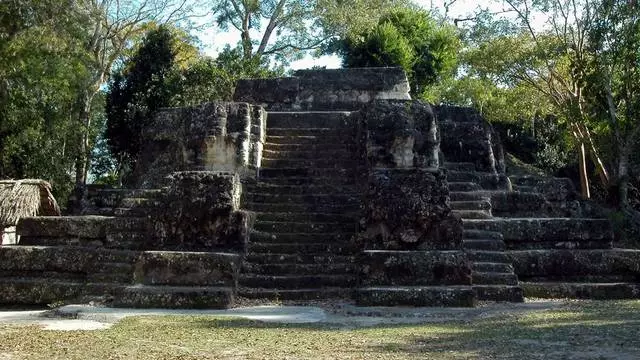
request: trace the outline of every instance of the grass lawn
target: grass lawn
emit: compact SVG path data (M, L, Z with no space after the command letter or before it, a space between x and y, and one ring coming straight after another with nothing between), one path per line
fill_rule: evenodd
M199 316L134 317L125 319L109 329L96 331L44 331L35 326L0 326L0 359L288 359L488 359L640 359L640 300L629 301L577 301L553 310L524 313L512 313L470 321L459 321L422 325L403 325L350 328L328 325L286 325L265 323L245 320Z

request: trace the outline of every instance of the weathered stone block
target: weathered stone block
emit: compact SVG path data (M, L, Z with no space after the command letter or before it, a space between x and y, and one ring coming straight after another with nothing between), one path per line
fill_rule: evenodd
M260 157L260 147L254 144L264 142L265 114L262 108L243 103L216 102L194 107L167 109L160 111L148 126L144 129L140 156L136 163L136 168L128 185L144 188L162 187L166 185L166 176L173 172L203 170L246 172L250 167L250 158ZM252 151L259 153L251 155Z
M78 247L59 247L37 246L2 246L0 249L0 270L7 271L26 271L24 272L52 271L74 273L87 273L93 268L99 254L97 249Z
M618 299L635 299L640 298L640 285L632 283L587 283L543 282L522 282L521 285L524 291L525 297L536 298L559 298L564 299L568 298L583 299L605 300Z
M293 77L276 79L254 79L238 81L233 100L261 105L270 110L357 110L362 105L378 99L387 99L406 100L410 99L408 82L405 72L400 68L352 68L344 69L302 70L296 71Z
M112 305L116 307L155 308L209 309L224 309L233 305L235 297L233 288L227 287L214 287L160 286L134 285L125 288L115 296Z
M79 282L53 281L49 279L12 279L0 278L0 304L8 304L13 305L17 304L32 305L45 305L67 300L75 299L85 293L85 287L83 283Z
M202 286L236 286L240 264L240 256L236 254L223 253L147 251L142 253L136 265L134 281L148 285L180 285L185 286L189 285Z
M247 213L238 211L241 191L241 186L238 174L207 172L180 172L172 175L170 179L170 185L162 202L163 206L157 208L157 212L152 218L152 226L154 233L154 243L150 249L190 250L231 250L242 251L246 245L250 218Z
M367 156L370 166L377 167L407 168L422 167L432 167L437 168L439 164L438 159L439 142L436 122L430 105L419 101L375 101L361 111L359 115L364 119L366 135Z
M530 250L508 251L508 255L512 260L515 273L522 279L533 278L571 279L573 277L588 276L592 275L603 276L617 275L635 278L640 282L640 250L620 249L594 250L556 250L547 249L543 250Z
M612 248L613 235L610 222L605 219L542 218L497 218L488 220L465 220L465 229L471 229L502 232L507 248L513 249L568 248Z
M566 178L541 177L537 176L509 176L510 179L513 185L517 185L531 187L533 191L541 193L547 201L569 201L577 199L578 194L574 185L570 179Z
M17 225L17 234L24 237L71 237L97 239L104 238L106 223L112 218L99 216L61 216L59 217L29 217L20 219Z
M364 218L360 221L364 231L358 235L366 249L407 250L460 249L462 236L462 221L452 214L448 205L448 189L445 176L441 170L417 169L375 169L369 177L369 184L365 204Z
M362 306L418 306L441 307L473 307L476 303L476 299L475 294L471 286L448 286L444 287L416 286L404 286L402 287L365 287L356 289L355 294L355 300L357 305Z
M440 105L433 108L440 130L440 148L445 155L446 161L455 162L471 162L475 164L475 168L479 171L492 172L504 172L504 159L500 157L502 151L499 144L494 139L497 135L491 126L478 112L471 108Z
M472 281L471 274L471 265L462 251L400 251L368 250L361 253L359 257L359 275L362 286L387 285L471 285Z

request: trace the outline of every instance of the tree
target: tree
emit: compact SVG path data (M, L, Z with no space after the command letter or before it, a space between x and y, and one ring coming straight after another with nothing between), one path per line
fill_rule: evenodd
M217 18L217 23L223 30L234 29L240 33L239 45L242 50L243 60L272 58L283 64L299 59L308 51L333 49L331 41L357 29L371 28L370 24L377 22L379 16L395 6L408 4L407 0L261 0L211 0L212 9Z
M603 124L610 146L612 176L609 185L610 189L609 194L621 208L628 206L628 187L630 175L631 157L640 139L640 7L634 2L625 2L605 0L593 6L593 23L588 27L586 51L593 55L586 60L585 88L587 109L596 122Z
M140 151L142 131L149 123L151 118L159 108L171 105L172 90L169 86L168 80L174 67L176 56L174 49L174 38L171 32L165 27L161 26L148 32L143 40L141 45L122 71L114 74L107 97L106 109L107 117L106 137L111 153L115 156L122 167L135 161Z
M398 8L382 16L374 29L361 34L351 35L344 40L342 50L343 64L347 67L390 66L402 66L408 74L414 96L422 97L429 86L452 76L456 66L456 59L460 44L455 32L451 27L437 24L426 11L409 8Z
M82 59L85 54L76 35L82 32L82 23L74 21L68 14L74 10L71 1L23 0L8 0L0 3L0 78L0 178L42 178L51 182L56 196L63 199L67 196L77 153L74 141L78 133L75 121L76 113L76 88L80 86L87 72ZM94 102L99 103L100 99L96 98Z
M286 61L302 56L301 51L315 49L328 39L319 27L314 14L314 1L300 0L217 0L212 2L213 11L217 16L217 23L223 30L227 30L231 27L240 32L240 45L242 49L243 59L248 60L255 58L261 59L265 57L274 56L279 60ZM252 35L257 30L260 34L257 40ZM262 24L264 19L266 26Z
M80 132L75 170L75 179L77 192L76 196L80 198L86 179L90 156L92 139L89 132L92 127L93 100L109 79L114 63L120 58L131 44L132 40L144 30L143 23L151 21L159 23L165 23L186 18L191 10L186 0L148 0L140 2L122 2L115 0L83 0L74 2L75 6L73 14L85 24L86 37L82 39L86 55L85 63L88 73L82 85L77 90L78 118Z

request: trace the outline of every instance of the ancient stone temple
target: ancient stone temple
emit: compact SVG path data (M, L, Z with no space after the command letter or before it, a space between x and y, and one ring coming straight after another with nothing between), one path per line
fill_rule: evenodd
M81 216L23 218L16 227L21 239L18 245L0 247L0 303L46 304L55 302L98 300L113 306L212 308L232 306L237 297L297 300L347 298L364 305L472 306L479 300L522 302L523 296L554 297L627 298L640 296L638 251L612 248L611 225L589 204L578 200L570 180L529 176L508 176L500 141L489 124L472 109L431 105L410 99L406 75L397 68L302 70L287 78L239 81L234 101L161 111L144 133L143 150L128 189L91 188Z

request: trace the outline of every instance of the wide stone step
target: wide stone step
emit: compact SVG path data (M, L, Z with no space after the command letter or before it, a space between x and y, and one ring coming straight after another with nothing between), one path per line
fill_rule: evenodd
M331 195L336 194L338 195L359 197L360 196L355 185L337 185L333 184L323 185L317 184L319 185L282 185L266 183L262 182L258 184L248 184L244 186L244 193L273 194L296 195Z
M487 210L452 210L453 214L457 214L463 219L491 219L492 217L491 212Z
M250 242L253 243L310 243L310 242L317 243L330 243L339 242L348 243L355 234L355 231L336 232L318 233L277 233L252 230L250 236Z
M245 261L255 264L295 263L296 264L319 264L328 265L332 264L353 263L357 262L355 256L351 255L321 254L308 254L304 253L290 254L281 253L259 254L253 254L249 253L246 257Z
M308 275L323 274L327 275L348 274L352 274L356 271L357 265L354 263L340 263L318 264L283 263L265 263L261 264L246 262L243 266L243 273L270 275Z
M123 286L111 283L88 283L84 280L78 281L70 281L41 278L0 278L0 304L4 304L15 305L19 304L32 305L46 305L63 301L81 301L80 298L85 296L94 295L114 294Z
M362 170L354 168L331 168L327 167L321 168L302 168L298 167L294 168L281 168L277 167L267 168L260 168L260 179L284 178L288 177L319 178L338 178L342 179L345 178L352 179L356 176L361 174Z
M359 161L341 158L330 158L292 159L279 159L263 158L261 161L261 166L268 168L322 168L345 169L351 169L361 167L364 165L364 161Z
M342 242L328 242L316 243L307 241L303 243L295 243L291 242L279 243L274 242L266 243L251 243L249 246L249 253L254 254L298 254L329 254L342 255L353 254L359 249L355 245Z
M463 249L468 250L475 250L498 251L505 251L505 244L502 240L490 239L463 239Z
M105 247L112 248L123 249L136 250L140 250L144 249L147 245L148 240L152 237L146 232L135 232L120 231L116 232L111 232L106 235Z
M509 273L513 273L514 269L512 265L507 263L482 262L473 262L472 265L472 270L478 272L488 272Z
M135 198L157 198L163 194L163 189L100 189L95 192L96 195L103 196L112 196L120 198L128 198L126 197Z
M357 213L359 210L359 204L308 204L276 203L263 203L247 202L242 207L248 210L258 212L298 213L302 214L309 213L320 213L342 215L349 215Z
M355 144L355 138L352 134L338 135L321 135L307 136L274 136L268 135L266 141L273 144L286 144L309 145L316 145L320 144L325 145L334 144L338 145Z
M497 174L473 171L468 171L448 170L447 173L447 180L450 182L474 182L479 184L490 183L497 183L499 179Z
M473 284L478 285L518 285L518 276L512 273L494 272L485 272L476 271L472 272Z
M609 221L604 219L559 218L496 218L487 220L463 219L464 229L470 229L501 232L509 249L536 248L608 248L612 247L613 234Z
M516 302L524 302L524 294L523 289L520 285L515 286L505 285L474 285L473 288L477 296L478 300L485 301L493 301Z
M467 229L465 228L463 231L463 239L486 239L503 240L504 238L501 232L497 231L489 231L483 230Z
M264 149L262 153L263 158L262 162L262 166L269 166L264 162L266 159L273 160L327 160L342 161L346 160L351 161L357 160L357 156L354 152L343 149L333 149L318 151L308 150L310 149L295 151L289 151L285 150L281 151L268 150Z
M276 289L294 289L305 288L328 287L349 287L355 285L357 278L353 275L327 275L323 274L305 275L269 275L247 274L241 274L239 280L240 286L255 288Z
M130 274L118 273L101 273L89 274L87 277L87 281L94 282L106 283L125 284L131 284L133 279L133 270Z
M562 282L520 282L526 297L539 298L564 298L587 299L603 300L618 299L636 299L640 298L640 283L584 283Z
M300 195L296 194L276 193L245 193L244 198L246 202L263 203L296 204L311 205L354 205L359 204L360 200L359 196L350 194L304 194Z
M351 224L355 226L358 220L355 216L346 216L342 214L322 213L292 212L257 212L257 217L258 221L287 222L297 222L330 223L336 223Z
M274 186L283 185L313 186L332 186L337 188L343 186L347 186L351 187L356 185L357 176L345 176L341 177L333 176L301 176L279 177L269 176L267 177L260 177L259 180L261 184Z
M316 222L288 222L266 221L260 219L255 222L254 229L260 232L268 232L272 234L289 233L327 234L345 232L355 233L356 229L356 224L332 222L328 223Z
M473 271L472 274L473 284L484 285L518 285L518 279L516 275L512 273L494 272L481 272Z
M470 162L444 162L441 166L446 169L448 170L457 171L476 171L475 164Z
M134 285L126 287L114 298L112 306L117 307L150 308L214 309L222 309L227 308L233 305L235 297L233 288L227 287L174 286Z
M506 263L510 264L511 260L508 255L504 252L500 251L493 251L467 250L465 251L470 261L479 262L491 262Z
M476 298L472 286L384 286L382 287L363 287L355 289L355 296L356 304L360 306L419 306L442 307L473 307L476 303Z
M488 201L491 197L486 194L479 191L452 191L449 193L451 202L456 202L461 201L459 202L476 201Z
M491 203L487 200L475 200L473 201L450 201L450 206L452 210L485 210L490 211L492 208Z
M119 203L125 198L141 198L156 199L161 197L163 193L163 189L89 189L88 200L91 205L95 207L114 207L119 206Z
M341 287L327 287L319 288L297 289L267 289L240 287L237 294L242 297L254 299L290 300L312 300L335 299L343 299L352 297L353 289L350 287L345 288Z
M311 128L276 128L269 126L267 129L267 137L296 137L300 136L305 137L342 137L355 136L355 127L351 132L347 129L327 128L309 127Z
M449 187L449 190L453 192L460 192L479 191L482 189L479 184L472 182L450 182L448 183Z
M278 112L268 111L268 129L279 128L339 128L353 128L355 123L351 116L352 112L340 111L312 111L290 112Z
M640 250L634 249L606 249L590 250L568 249L559 250L551 249L527 250L507 251L512 261L516 272L522 279L536 278L557 278L562 277L571 278L596 275L601 276L633 276L640 280ZM573 280L566 281L577 282Z
M282 152L303 152L328 153L334 151L339 151L343 153L353 153L354 149L356 148L354 143L350 142L332 143L324 143L324 142L300 144L290 143L276 143L267 141L264 145L263 151Z

